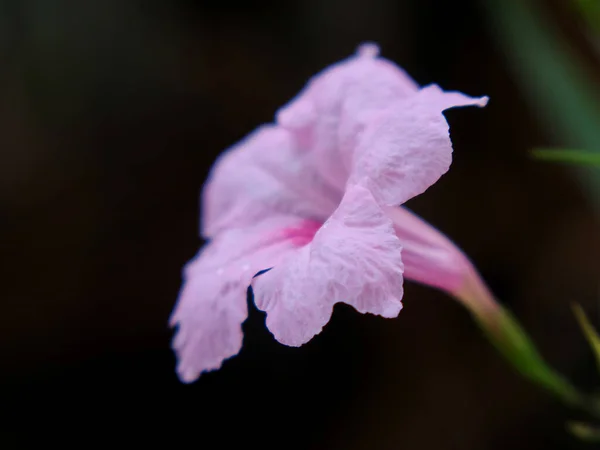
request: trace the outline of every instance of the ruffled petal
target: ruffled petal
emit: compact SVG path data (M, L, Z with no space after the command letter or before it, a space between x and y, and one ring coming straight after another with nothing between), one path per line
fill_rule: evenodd
M379 207L367 190L358 185L349 188L337 210L316 234L311 243L287 256L281 263L268 272L252 280L255 302L258 308L267 312L266 325L280 343L292 346L300 346L319 333L330 318L335 303L342 302L351 305L361 313L371 313L386 317L396 317L401 309L403 270L400 243L394 232L391 221Z
M457 92L444 92L438 86L432 85L421 90L415 95L404 101L397 102L371 121L361 137L353 157L353 166L349 182L362 183L371 191L378 202L387 205L398 205L423 192L440 178L449 168L452 158L452 145L449 135L449 126L441 111L454 107L471 105L484 106L487 102L487 97L472 98Z
M202 199L202 236L211 237L220 231L228 229L249 226L265 219L283 214L323 221L334 211L342 196L342 191L334 190L324 182L315 168L313 159L304 152L290 132L275 126L262 126L222 155L216 163L204 187Z
M352 184L362 183L372 190L377 200L385 204L399 204L422 192L439 178L450 166L452 149L447 124L441 112L451 107L477 104L483 106L488 98L474 99L455 92L444 92L435 85L420 90L409 76L393 63L378 57L376 46L362 46L356 55L327 69L312 79L301 93L277 113L277 124L263 126L222 155L216 163L204 188L202 234L209 238L221 230L244 226L274 215L291 214L316 220L325 220L339 203L349 179Z
M188 263L184 270L185 280L175 309L171 317L171 325L178 327L173 343L178 359L177 371L182 381L191 383L203 372L218 369L224 360L238 353L241 348L243 339L241 325L247 317L246 293L253 276L260 271L272 267L287 253L310 241L320 224L293 218L275 218L253 227L224 232L204 247L194 259Z
M403 70L393 63L378 56L378 48L372 44L366 44L359 47L357 54L326 69L311 79L299 95L277 113L276 120L277 124L293 132L297 140L302 143L303 147L312 152L316 167L323 178L336 188L343 190L349 174L352 152L357 138L372 116L397 101L410 97L418 91L418 86Z

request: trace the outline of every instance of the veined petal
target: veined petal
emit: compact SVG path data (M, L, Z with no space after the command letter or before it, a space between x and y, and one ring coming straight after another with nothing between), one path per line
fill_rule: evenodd
M342 302L351 305L361 313L370 313L388 317L396 317L401 309L403 270L400 243L394 232L391 221L379 207L367 190L360 186L352 186L347 191L339 207L317 233L311 243L287 256L283 261L268 272L252 280L256 306L267 313L266 325L280 343L292 346L300 346L319 333L330 318L335 303Z
M355 151L350 182L362 182L370 189L377 201L386 205L398 205L423 192L440 178L449 168L452 158L452 145L449 135L449 126L441 111L454 107L471 105L484 106L487 102L487 97L472 98L456 92L444 92L438 86L432 85L421 90L415 95L406 100L395 103L370 122L362 135Z
M203 372L218 369L224 360L237 354L241 348L243 339L241 325L247 316L246 293L252 278L257 272L272 267L287 253L310 241L320 224L293 218L273 218L253 227L224 232L203 248L194 259L187 264L184 270L185 281L171 319L171 326L179 326L172 345L178 356L178 374L183 382L192 382Z
M323 221L334 211L342 196L342 192L334 190L323 181L315 167L312 158L302 150L290 132L282 128L267 125L259 128L222 155L216 163L204 187L202 198L202 236L211 237L220 231L228 229L249 226L267 218L283 215L290 215Z
M277 124L293 132L296 138L306 149L311 151L317 168L322 177L335 187L343 191L349 174L351 155L356 139L372 115L386 108L394 102L414 95L418 90L418 86L403 70L393 63L378 56L378 48L372 44L365 44L358 48L357 54L326 69L311 79L297 97L279 111L276 120Z

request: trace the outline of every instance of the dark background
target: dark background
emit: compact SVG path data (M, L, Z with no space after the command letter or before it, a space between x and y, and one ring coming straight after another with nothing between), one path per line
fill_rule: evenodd
M453 169L425 194L408 205L452 238L472 257L499 300L513 310L551 364L580 386L591 388L597 383L592 356L570 311L570 301L580 301L597 325L599 226L573 173L562 166L531 160L530 147L552 143L508 71L506 59L492 35L481 4L474 1L325 0L250 2L171 0L133 1L4 0L0 2L0 228L2 256L0 291L1 398L0 447L29 449L43 444L88 448L100 443L113 447L333 449L560 449L584 447L564 431L564 421L578 416L514 373L489 345L463 309L443 293L407 282L403 311L396 321L361 315L340 304L325 331L303 348L293 349L277 344L265 329L262 314L254 310L245 325L246 337L241 354L193 385L181 385L176 377L167 321L181 284L181 267L198 249L198 192L216 155L260 124L272 120L275 110L298 92L309 76L352 53L366 39L380 43L382 54L405 68L420 84L436 82L444 88L492 98L487 108L448 111L455 151ZM548 2L545 9L571 33L572 44L588 51L577 33L577 20Z

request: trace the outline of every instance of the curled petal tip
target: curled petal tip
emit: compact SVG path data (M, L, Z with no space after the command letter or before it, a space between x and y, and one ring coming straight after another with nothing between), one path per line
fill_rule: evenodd
M184 369L180 368L179 370L178 368L178 376L181 382L185 384L190 384L194 382L198 379L200 374L193 370L189 369Z
M477 103L476 104L481 107L485 107L488 103L489 101L489 97L487 96L483 96L479 98Z
M374 58L379 56L380 50L378 45L371 42L367 42L362 44L358 47L356 52L359 57L367 57Z

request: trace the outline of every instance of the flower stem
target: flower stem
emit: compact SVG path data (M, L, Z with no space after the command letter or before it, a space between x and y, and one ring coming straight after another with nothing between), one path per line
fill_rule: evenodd
M512 314L495 300L472 265L462 288L453 294L470 312L477 323L491 342L504 357L517 371L530 380L546 389L568 406L580 408L595 416L600 418L600 409L596 403L590 401L575 388L561 375L548 366L525 331Z

